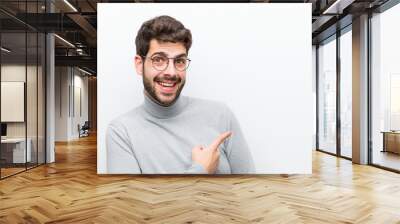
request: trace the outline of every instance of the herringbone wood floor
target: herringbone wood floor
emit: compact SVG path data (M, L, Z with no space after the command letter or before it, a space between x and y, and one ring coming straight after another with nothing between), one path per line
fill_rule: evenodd
M40 167L4 180L0 181L0 223L173 223L374 223L400 223L400 175L372 167L355 165L348 161L314 151L313 175L255 175L211 177L197 176L97 176L96 171L96 138L90 137L73 142L56 145L56 163Z

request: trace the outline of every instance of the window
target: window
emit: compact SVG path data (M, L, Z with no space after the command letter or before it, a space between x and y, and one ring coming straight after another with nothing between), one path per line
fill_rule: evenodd
M343 31L340 37L340 123L340 142L341 143L340 152L341 156L352 158L352 38L351 25L347 30Z
M398 21L400 21L400 5L397 5L379 14L375 14L371 20L372 47L371 54L372 61L371 84L371 118L372 122L371 126L372 148L371 158L373 164L396 170L400 170L400 80L400 64L398 60L400 57L400 34L398 31Z
M318 51L318 117L318 149L328 152L332 153L336 153L336 83L336 41L334 36L331 41L319 46Z

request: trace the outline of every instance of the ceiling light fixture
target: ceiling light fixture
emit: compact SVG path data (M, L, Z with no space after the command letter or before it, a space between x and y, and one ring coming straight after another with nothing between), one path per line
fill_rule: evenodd
M1 47L1 51L3 51L7 53L10 53L12 51L4 47Z
M78 67L78 71L79 70L84 73L90 75L88 76L92 76L92 74L87 71L82 69Z
M67 1L69 0L64 0L64 1L73 11L78 12L78 10L69 2Z
M75 45L74 45L65 39L60 36L56 34L53 35L68 45L74 48L75 48Z

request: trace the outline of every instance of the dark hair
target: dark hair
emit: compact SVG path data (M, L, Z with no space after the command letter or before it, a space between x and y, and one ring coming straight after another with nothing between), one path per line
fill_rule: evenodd
M135 42L136 46L136 53L139 55L144 56L148 53L150 45L150 40L155 39L160 42L164 42L183 43L188 53L192 43L192 37L191 33L189 29L185 28L183 24L177 20L169 16L164 15L156 17L143 23L137 34Z

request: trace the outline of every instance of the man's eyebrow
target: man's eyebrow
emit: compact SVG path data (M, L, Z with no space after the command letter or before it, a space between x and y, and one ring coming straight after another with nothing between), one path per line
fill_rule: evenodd
M151 57L153 57L155 55L160 55L168 57L168 55L164 52L156 52L152 54ZM187 54L185 53L181 53L183 54L180 54L174 57L176 58L183 57L183 56L187 56Z
M167 54L163 52L156 52L152 54L151 57L155 55L158 55L167 56Z
M185 53L183 53L178 55L174 58L187 57L187 54Z

